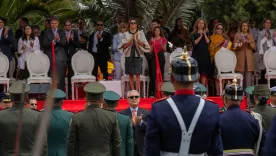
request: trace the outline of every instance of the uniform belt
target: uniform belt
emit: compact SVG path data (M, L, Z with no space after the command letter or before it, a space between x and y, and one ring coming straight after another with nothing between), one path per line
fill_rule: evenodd
M164 152L162 150L160 156L180 156L179 153L168 152ZM205 156L205 154L203 153L201 154L189 154L186 156Z
M223 153L224 156L230 155L234 155L249 154L254 155L254 150L252 149L233 149L229 150L224 150Z

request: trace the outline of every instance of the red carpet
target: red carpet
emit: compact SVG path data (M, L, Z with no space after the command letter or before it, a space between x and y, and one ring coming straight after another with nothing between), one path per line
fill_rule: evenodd
M73 112L77 112L83 110L85 107L85 101L83 100L65 100L63 106L61 107L65 110L67 110ZM139 106L142 108L144 108L150 110L151 108L152 103L157 99L153 98L147 98L145 99L141 99L140 102ZM119 106L117 107L117 111L120 111L129 107L128 103L126 99L121 99L119 102ZM219 105L219 107L223 107L222 97L208 97L209 100L213 101ZM39 101L38 104L38 108L39 110L43 108L44 106L44 101ZM241 108L244 109L246 108L246 99L245 97L241 104Z

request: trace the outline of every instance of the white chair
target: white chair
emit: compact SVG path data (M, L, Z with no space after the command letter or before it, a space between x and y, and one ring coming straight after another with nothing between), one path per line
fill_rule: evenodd
M95 82L96 81L96 77L92 75L92 71L94 67L94 59L92 55L86 51L85 50L81 50L79 51L73 55L71 63L72 63L72 68L74 72L74 76L72 77L71 78L72 95L72 99L75 100L74 89L75 83L91 82ZM76 99L78 99L78 85L76 85Z
M276 79L276 59L275 61L276 55L276 47L271 47L270 49L265 52L264 57L264 63L266 67L266 73L265 78L266 78L268 82L268 86L270 89L270 80L272 79Z
M48 77L48 72L50 68L50 61L48 57L42 52L38 52L39 50L30 54L27 60L27 65L29 73L29 78L27 78L27 83L30 84L36 83L37 84L52 84L52 78L50 77Z
M224 48L222 48L216 53L215 58L215 62L218 72L217 78L219 79L220 87L220 95L222 95L222 80L225 79L234 79L235 77L240 80L240 86L242 86L243 79L243 75L238 73L235 73L235 69L237 61L236 56L233 52Z
M0 84L4 84L4 91L7 92L9 88L10 81L8 77L7 79L7 75L9 68L9 60L1 51L0 54Z
M142 70L142 74L140 76L140 81L144 82L143 83L143 96L144 98L148 97L149 92L149 88L150 78L147 76L145 76L145 72L148 67L148 64L146 59L144 55L143 57ZM122 55L121 60L121 64L123 72L124 73L122 77L121 76L122 90L122 96L124 99L125 83L129 82L129 75L126 75L125 72L125 57L126 56ZM134 77L134 82L136 78L135 79L135 74Z

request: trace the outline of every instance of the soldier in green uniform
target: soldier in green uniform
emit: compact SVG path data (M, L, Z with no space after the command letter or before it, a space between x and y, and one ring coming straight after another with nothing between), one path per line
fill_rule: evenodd
M48 156L66 156L66 148L67 138L69 127L70 121L73 114L73 113L65 111L63 111L61 107L63 103L63 101L66 96L66 95L62 90L58 89L56 89L53 96L54 100L53 110L51 116L51 118L48 131L48 136L47 134L48 140Z
M113 91L107 91L103 93L104 103L104 108L113 112L115 112L118 122L120 133L122 141L122 156L133 156L134 152L134 145L133 136L132 123L129 118L129 117L120 113L117 113L115 108L118 106L118 102L120 98L119 94Z
M89 156L87 155L108 156L110 155L115 156L121 156L121 138L115 113L105 110L100 108L100 105L103 101L103 94L106 89L101 83L96 82L92 82L85 85L84 90L86 94L87 108L84 110L73 115L72 118L67 141L67 156Z
M164 83L161 88L162 91L166 97L174 95L175 91L175 90L171 82L164 82Z
M0 93L0 105L2 110L7 109L13 106L12 105L11 97L10 93L4 92L2 93Z
M268 131L272 122L274 114L275 116L276 114L276 109L274 109L267 104L270 95L270 91L267 85L268 84L259 84L261 85L256 85L253 91L254 98L256 105L252 110L253 111L260 114L262 117L262 125L265 131Z
M31 156L36 137L36 134L38 130L40 121L40 112L26 108L24 102L20 101L23 93L23 101L26 101L27 96L30 89L29 85L22 81L15 81L11 86L9 90L13 102L13 106L8 109L0 111L0 156L10 156L14 155L15 149L15 143L19 141L20 143L18 155ZM45 138L43 143L44 145L42 153L43 156L47 156L47 139L45 134ZM17 133L19 120L21 120L21 129L20 140L16 140ZM22 110L22 117L20 114L20 110Z

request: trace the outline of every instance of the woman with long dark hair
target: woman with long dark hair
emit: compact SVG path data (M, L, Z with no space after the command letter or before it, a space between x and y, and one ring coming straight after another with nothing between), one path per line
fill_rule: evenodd
M142 74L142 66L143 60L142 56L143 56L145 52L150 52L151 49L146 39L144 32L139 30L137 20L133 18L132 17L129 21L129 29L128 31L124 33L123 38L121 44L118 45L118 50L124 54L125 58L125 74L129 74L130 86L131 90L134 90L134 76L135 74L136 84L136 89L140 94L140 74Z
M40 45L38 37L35 37L32 32L32 29L30 25L26 25L24 28L24 32L23 37L20 38L18 42L18 53L21 54L21 55L18 60L18 66L20 70L19 77L19 79L26 79L29 77L29 73L26 64L26 62L28 58L31 53L37 50L40 50Z
M183 22L181 18L177 18L175 22L174 28L173 29L169 38L169 41L171 41L173 45L178 45L178 47L182 47L183 48L186 44L190 42L189 36L188 34L188 30L184 28Z
M161 27L158 26L154 28L152 32L152 38L150 41L152 56L152 76L153 80L157 81L155 83L151 83L152 85L153 93L157 93L159 92L161 88L158 85L163 82L164 74L165 59L164 52L166 52L167 48L167 41L163 34Z

